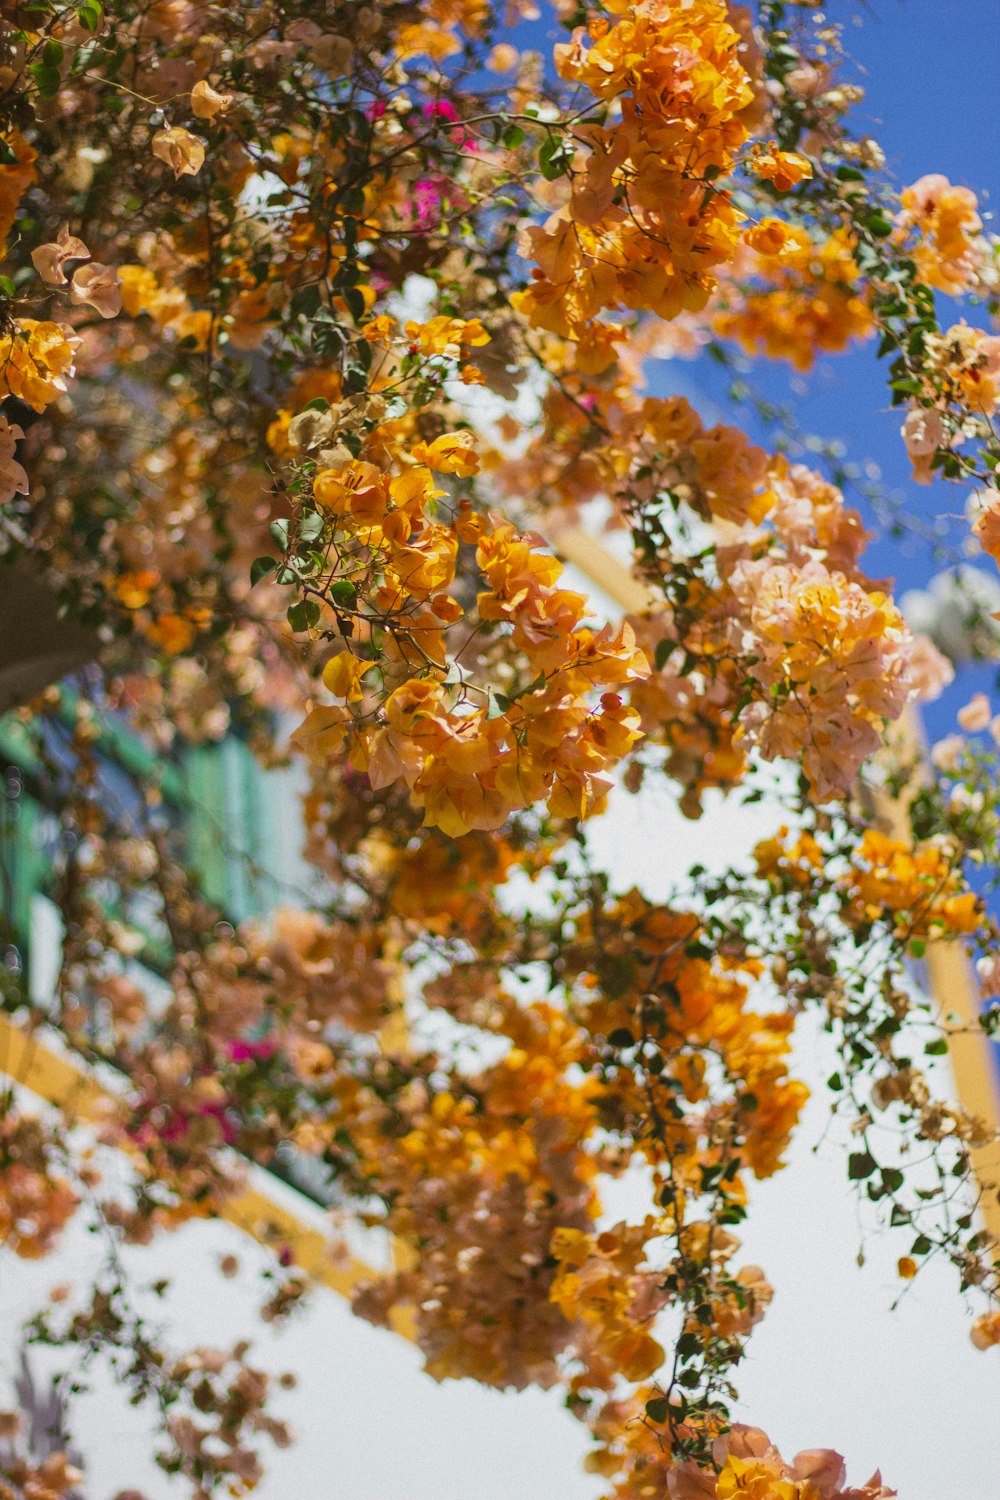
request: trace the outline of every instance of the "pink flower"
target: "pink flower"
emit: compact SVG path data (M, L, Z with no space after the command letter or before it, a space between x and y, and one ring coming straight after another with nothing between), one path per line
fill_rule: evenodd
M958 711L957 718L959 725L968 733L978 732L987 728L991 720L991 712L989 700L984 693L980 692L975 695L965 706Z
M252 1041L242 1040L236 1040L228 1043L227 1050L230 1061L237 1062L265 1060L273 1055L277 1049L276 1043L271 1040Z
M86 304L91 306L104 318L114 317L122 308L122 298L117 269L94 262L80 268L74 273L70 293L70 300L75 304Z
M976 971L980 986L981 994L983 999L989 999L1000 996L1000 951L980 957L976 963Z
M842 1456L833 1450L819 1449L800 1452L793 1459L790 1466L790 1476L801 1483L808 1480L818 1500L836 1500L846 1482L846 1469Z
M413 204L417 222L422 225L438 224L442 215L443 198L438 186L428 179L421 179L413 187Z
M957 771L960 759L965 743L961 736L952 734L933 745L931 752L931 760L936 769L950 775Z
M913 477L916 483L924 485L931 483L933 476L929 462L937 450L947 445L945 425L941 413L934 409L919 408L910 411L901 429L901 434L913 466Z
M883 1485L880 1470L876 1472L861 1489L844 1490L838 1500L894 1500L898 1492Z
M437 100L425 103L422 110L425 117L441 119L456 123L459 117L455 107L449 100Z
M31 254L31 259L36 271L45 282L51 285L65 285L67 280L64 269L64 262L73 259L88 259L90 254L85 244L79 239L69 234L68 225L64 224L60 228L55 241L38 246Z
M921 702L929 702L938 698L942 691L954 680L954 670L950 661L938 649L930 638L924 635L914 635L909 654L909 674L915 700Z
M672 1466L667 1474L667 1489L670 1500L714 1500L716 1492L715 1475L713 1471L701 1469L691 1461L681 1464Z

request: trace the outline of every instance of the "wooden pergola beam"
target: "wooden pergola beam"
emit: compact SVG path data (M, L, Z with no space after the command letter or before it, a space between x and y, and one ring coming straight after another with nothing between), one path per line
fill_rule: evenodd
M289 1247L296 1265L339 1295L349 1297L361 1282L376 1274L368 1264L354 1257L345 1262L334 1258L330 1237L320 1225L321 1211L286 1184L276 1182L266 1171L250 1163L246 1185L221 1203L217 1217L271 1249ZM68 1125L97 1125L115 1101L115 1089L102 1083L96 1072L64 1048L56 1034L44 1028L21 1030L7 1015L0 1015L0 1073L57 1109ZM412 1342L415 1335L415 1321L409 1309L399 1309L390 1314L390 1324L396 1332ZM293 1208L282 1199L301 1202Z

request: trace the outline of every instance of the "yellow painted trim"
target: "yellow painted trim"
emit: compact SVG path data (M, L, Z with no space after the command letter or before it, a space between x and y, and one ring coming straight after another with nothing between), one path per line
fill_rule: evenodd
M990 1054L992 1045L978 1025L978 996L970 962L958 944L935 943L928 946L926 960L929 987L943 1017L956 1016L960 1027L949 1036L949 1056L960 1102L967 1111L982 1121L995 1133L1000 1119L1000 1091L995 1060ZM1000 1141L994 1140L987 1145L970 1149L970 1156L981 1190L979 1207L986 1229L1000 1243Z
M111 1091L103 1087L91 1071L50 1044L40 1030L28 1032L14 1025L9 1017L0 1015L0 1072L58 1109L68 1123L93 1123L102 1116L113 1099ZM353 1257L345 1264L334 1259L332 1240L280 1203L263 1187L250 1185L221 1203L218 1217L269 1248L287 1245L294 1253L296 1264L337 1294L348 1298L360 1282L375 1274L370 1266ZM415 1341L416 1327L413 1311L404 1307L391 1312L389 1322L394 1331L410 1341Z
M578 568L617 605L629 613L639 613L648 608L652 601L651 591L636 579L629 567L614 557L602 543L580 528L573 527L557 532L552 544L557 555Z
M995 1134L1000 1132L1000 1081L990 1042L979 1026L978 992L970 961L958 942L928 943L925 959L928 987L943 1020L953 1016L959 1024L948 1038L948 1053L960 1105ZM1000 1141L970 1150L970 1156L981 1189L980 1210L988 1232L1000 1241ZM926 776L926 746L918 711L912 706L905 710L889 739L891 752L905 761L915 759ZM919 787L919 776L902 797L894 798L881 791L874 793L874 811L891 836L910 842L912 835L908 806Z
M85 1069L49 1046L39 1030L25 1031L18 1027L6 1016L0 1015L0 1072L58 1108L70 1124L78 1121L94 1122L112 1096Z

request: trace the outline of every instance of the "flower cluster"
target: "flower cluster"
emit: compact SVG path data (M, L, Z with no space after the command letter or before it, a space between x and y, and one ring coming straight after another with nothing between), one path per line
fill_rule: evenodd
M900 232L912 242L910 252L915 260L922 283L952 296L961 295L975 286L986 248L976 195L968 189L952 185L946 177L937 173L924 176L903 191L900 198L901 208L897 221Z
M75 1212L79 1198L66 1178L58 1169L59 1155L57 1138L36 1118L9 1109L0 1118L0 1241L23 1258L35 1259L45 1255L55 1246L65 1225Z
M502 826L513 809L544 799L558 816L582 817L598 807L610 783L605 774L638 738L637 719L612 689L644 675L649 670L628 625L597 630L584 626L585 597L559 586L562 564L540 549L543 539L460 508L451 525L431 520L429 512L442 495L433 473L472 475L480 465L469 433L459 431L412 445L409 466L395 474L359 458L338 469L320 469L312 483L318 517L327 522L347 564L329 586L330 595L350 590L350 611L373 643L384 641L385 660L344 651L327 662L323 682L347 706L315 707L295 736L312 759L321 759L343 748L376 789L403 779L428 823L454 835ZM460 651L447 661L446 632L469 634L465 612L453 595L459 543L475 544L475 563L488 586L477 596L479 631L499 629L520 667L519 680L487 692L463 668ZM382 685L373 691L362 683L375 668ZM605 688L596 709L590 695Z
M721 337L738 341L748 353L788 360L796 370L809 371L821 353L839 353L853 341L869 338L876 325L861 286L859 269L854 257L855 247L849 232L839 228L817 241L803 231L792 230L780 220L772 219L754 228L745 238L752 254L745 279L726 278L711 325Z
M978 927L982 916L982 906L975 894L965 889L960 870L956 869L954 852L945 841L927 840L913 847L870 828L864 832L845 884L850 896L852 920L859 924L888 918L908 938L919 939L953 933L970 933Z
M716 179L729 173L748 135L746 116L755 96L741 58L743 45L723 0L701 0L678 9L641 1L623 8L614 22L598 17L555 50L560 77L585 87L596 100L620 106L620 123L576 128L582 163L571 171L571 199L544 224L525 232L523 252L537 263L531 284L514 298L515 306L537 326L578 340L605 308L647 309L666 319L704 307L713 289L715 269L731 260L740 238L740 215Z
M70 330L53 322L25 318L20 320L12 331L0 336L0 396L13 396L23 401L37 412L41 412L67 390L66 377L73 374L75 353L80 341Z
M799 569L762 560L737 563L729 582L745 613L738 626L740 648L755 659L750 670L764 693L744 711L741 722L769 758L799 758L816 798L822 802L838 792L879 744L883 722L897 718L913 692L908 674L910 637L898 610L883 593L868 590L816 561Z

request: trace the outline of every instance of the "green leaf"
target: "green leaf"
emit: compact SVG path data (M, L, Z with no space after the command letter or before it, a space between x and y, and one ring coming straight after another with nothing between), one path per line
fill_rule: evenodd
M357 603L357 591L355 585L348 579L336 579L329 587L329 595L332 602L337 606L343 608L351 608Z
M319 283L310 283L294 293L291 300L290 307L293 314L300 316L310 317L318 311L322 304L322 292Z
M368 373L364 368L357 364L352 363L347 365L344 374L344 390L350 394L357 394L367 389L368 383Z
M851 1180L858 1181L868 1178L877 1168L877 1164L871 1154L866 1152L853 1153L849 1156L848 1167L848 1175Z
M550 134L542 144L539 150L539 169L546 180L554 180L565 174L570 162L571 157L562 139Z
M661 1424L666 1421L669 1413L669 1404L667 1396L659 1396L651 1399L645 1403L645 1412L652 1422Z
M341 294L356 323L365 315L365 300L361 291L356 286L345 287Z
M250 574L251 588L277 569L277 561L269 556L259 556L251 563Z
M654 664L657 671L662 671L665 667L668 660L674 649L675 642L665 638L657 643L654 655Z
M273 540L283 551L287 549L288 543L289 523L288 519L281 518L271 522L269 526L269 532Z
M53 98L61 86L61 74L57 68L47 66L43 63L30 64L28 70L34 80L39 93L44 98Z
M523 129L519 126L515 124L511 124L504 130L502 138L504 146L510 149L514 149L522 144L526 137Z
M300 519L298 527L298 538L305 542L314 541L323 534L325 524L323 516L319 512L311 511L304 513Z
M309 630L319 622L321 612L319 604L313 598L298 601L289 607L287 613L288 622L294 632L299 633Z
M879 239L889 238L893 231L893 225L891 220L880 212L874 212L865 222L865 227L870 235Z
M608 1036L608 1042L610 1046L619 1049L626 1049L635 1045L635 1039L630 1031L624 1027L620 1027L613 1030Z

